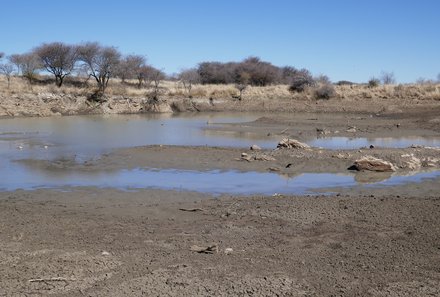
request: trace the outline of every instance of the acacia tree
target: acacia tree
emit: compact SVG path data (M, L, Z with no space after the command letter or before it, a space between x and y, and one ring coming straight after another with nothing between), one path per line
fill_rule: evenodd
M52 73L55 77L55 83L58 87L62 86L64 78L69 75L70 75L74 68L77 58L77 49L75 46L69 45L59 42L55 42L53 43L43 44L38 47L34 49L34 53L40 58L43 66L48 72Z
M189 69L185 69L180 72L178 76L179 80L181 81L183 85L185 90L188 92L188 96L191 97L191 91L193 84L199 83L200 81L200 76L197 69L195 68L191 68Z
M4 64L0 64L0 73L4 74L7 80L8 86L8 90L10 87L10 83L11 75L14 69L14 66L10 63L6 63Z
M109 79L114 76L121 56L120 52L116 48L103 46L95 42L91 42L78 46L78 60L83 62L87 69L88 75L92 77L96 80L98 87L98 91L103 95L108 85Z

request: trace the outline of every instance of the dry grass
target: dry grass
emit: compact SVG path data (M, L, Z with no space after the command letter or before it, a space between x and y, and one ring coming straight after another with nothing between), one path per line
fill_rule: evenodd
M399 99L440 100L440 84L427 83L425 84L383 85L372 88L366 85L351 85L335 86L336 94L336 98L341 99L352 99L356 100L371 99ZM82 80L76 79L76 86L72 84L72 79L66 81L65 85L60 88L50 83L38 83L31 85L25 79L18 77L12 77L9 90L7 87L7 81L4 76L0 76L0 95L23 94L58 94L78 96L86 96L92 93L97 88L95 83L91 78L87 83L83 78ZM192 98L196 98L229 99L238 97L239 92L234 85L193 85L190 95L180 82L168 81L163 81L160 85L160 93L163 98L187 98L191 95ZM306 89L303 93L291 93L288 89L288 85L273 85L275 86L258 87L248 86L243 93L243 100L261 100L268 101L280 99L287 100L311 100L315 99L315 88ZM135 80L123 83L118 79L111 79L106 92L108 96L119 96L140 98L144 98L152 91L151 87L146 87L138 88Z

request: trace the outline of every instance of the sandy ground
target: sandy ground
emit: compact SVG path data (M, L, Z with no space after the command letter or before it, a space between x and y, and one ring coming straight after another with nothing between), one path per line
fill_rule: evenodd
M382 188L367 188L339 189L335 195L247 197L226 196L218 197L198 193L154 190L124 191L109 189L86 188L4 192L0 192L0 296L407 296L440 296L440 179L420 183ZM301 150L267 150L255 151L225 148L150 146L119 150L92 161L77 163L66 160L43 161L23 160L24 164L54 171L76 170L95 171L142 167L194 169L200 170L225 169L264 171L276 169L279 174L295 175L299 172L344 172L359 157L370 155L390 161L398 167L398 172L404 174L417 170L440 168L440 150L431 148L417 147L401 149L365 148L350 150L327 150L316 148ZM329 135L372 137L399 136L440 136L439 108L415 107L404 112L381 114L366 112L354 114L306 114L291 116L272 114L251 123L212 127L213 133L245 133L303 139L317 134L317 127ZM360 173L362 178L375 180L380 175ZM243 151L253 158L250 162L240 158ZM195 250L209 248L212 253L200 253ZM270 157L268 161L257 160L262 156ZM354 126L357 132L346 132Z

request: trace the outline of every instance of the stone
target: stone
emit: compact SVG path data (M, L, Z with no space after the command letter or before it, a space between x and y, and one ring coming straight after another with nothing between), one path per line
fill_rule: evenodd
M225 254L227 255L232 253L233 251L233 249L231 248L226 248L224 251Z
M365 156L360 159L356 160L352 166L348 168L349 170L366 171L387 172L392 172L396 171L396 167L390 162L370 156Z
M251 150L261 150L262 148L255 144L251 146L250 149Z
M276 159L274 157L266 155L262 154L264 155L260 155L254 156L254 160L259 161L276 161Z
M297 140L293 139L285 138L278 143L277 148L287 148L302 149L306 149L310 148L310 146L306 144L302 143Z

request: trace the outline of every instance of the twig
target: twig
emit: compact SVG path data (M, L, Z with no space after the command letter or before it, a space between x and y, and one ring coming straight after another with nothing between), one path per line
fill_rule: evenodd
M205 211L201 208L179 208L179 210L184 211L190 212Z
M279 134L283 134L290 128L284 128L286 129L282 130Z
M75 281L75 279L68 279L61 277L54 277L52 278L41 278L31 279L28 281L32 283L35 282L62 282Z

